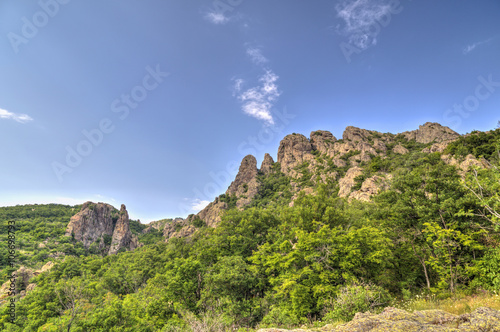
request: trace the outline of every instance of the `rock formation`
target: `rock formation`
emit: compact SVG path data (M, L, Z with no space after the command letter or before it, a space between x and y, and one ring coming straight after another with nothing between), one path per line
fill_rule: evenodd
M361 166L376 157L386 158L388 150L388 145L393 145L396 140L396 134L385 133L348 126L342 134L342 140L338 140L330 131L318 130L311 132L309 139L300 134L290 134L282 139L278 148L277 161L280 165L281 172L292 178L291 185L293 197L291 204L301 190L306 193L314 191L311 187L320 183L329 183L338 181L339 187L339 196L351 199L368 200L374 195L385 189L390 178L387 174L376 174L363 182L360 189L353 192L353 188L356 184L355 177L363 173ZM242 209L253 201L259 190L258 171L255 157L249 155L243 158L238 174L225 193L227 198L236 196L236 207ZM447 144L461 136L449 128L436 123L427 122L416 130L405 132L399 135L408 140L413 140L419 143L435 143L423 150L423 152L443 151ZM209 226L214 227L221 221L221 214L229 208L226 202L217 198L195 216L204 221ZM272 157L266 153L260 168L260 174L268 175L272 172L274 161ZM392 151L399 154L406 154L410 151L399 143ZM170 225L166 232L168 236L177 236L180 232L175 230ZM343 173L335 168L348 168L344 178L338 180L338 176ZM182 232L188 233L195 230L188 227L189 221ZM300 180L304 174L310 176L310 182ZM174 226L179 230L180 226ZM301 165L301 169L296 168Z
M395 146L392 150L394 153L401 154L403 155L408 153L409 152L406 148L399 144Z
M348 126L343 133L343 140L348 140L354 142L364 141L368 141L369 137L372 136L372 132L365 129L363 129L351 126Z
M339 194L338 192L339 197L347 197L350 195L352 187L355 185L355 178L358 176L363 174L362 169L356 166L349 169L346 174L339 182Z
M259 184L257 178L258 171L257 166L257 162L255 157L251 155L247 155L242 161L240 166L239 171L235 179L231 184L227 190L226 195L230 196L235 195L238 199L236 204L239 209L249 204L254 197L257 193Z
M113 206L103 203L97 203L87 202L83 204L81 211L71 218L66 230L66 236L72 236L76 240L82 242L85 247L89 248L91 244L98 243L100 250L108 246L107 239L111 238L110 246L108 254L115 254L121 249L134 250L138 245L137 238L130 232L128 212L127 212L124 204L118 212Z
M443 126L438 123L427 122L423 125L419 125L419 129L412 131L402 133L407 140L414 140L419 143L433 143L431 142L439 143L443 142L457 139L460 135L454 131L447 127Z
M138 246L138 242L136 237L131 233L129 226L129 217L128 213L124 204L122 204L121 207L118 220L115 225L112 236L112 240L111 245L109 250L109 254L115 254L122 248L133 250Z
M198 217L206 223L209 227L214 227L220 223L221 219L222 212L226 210L228 206L226 202L221 202L218 197L197 214Z
M272 168L274 164L274 161L272 157L267 153L266 153L264 157L264 159L261 165L260 170L264 175L267 175L271 173L272 172Z
M330 132L328 131L319 130L311 132L310 137L310 143L312 144L312 148L319 151L320 153L324 154L328 154L329 150L330 150L333 143L337 141L337 140L334 135Z
M13 273L16 276L17 286L21 288L16 288L16 293L21 295L22 298L29 292L33 290L36 286L36 284L30 282L32 279L40 274L51 270L55 264L51 261L49 261L38 270L33 271L33 269L27 268L25 266L21 266L18 270ZM2 305L8 297L8 295L11 284L10 280L7 280L0 288L0 305Z
M299 174L292 169L301 164L306 161L310 161L315 158L311 153L313 149L312 145L306 137L300 134L292 134L286 136L280 143L278 150L278 161L281 166L281 170L284 174L295 177Z

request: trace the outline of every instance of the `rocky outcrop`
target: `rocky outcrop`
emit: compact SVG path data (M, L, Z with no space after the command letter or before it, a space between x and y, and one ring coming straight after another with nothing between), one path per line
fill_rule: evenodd
M169 222L166 223L163 229L163 236L165 237L165 241L167 241L171 238L179 238L191 236L196 230L195 226L192 223L194 216L191 216L186 219L179 218L173 219Z
M349 195L349 199L355 199L363 201L369 201L373 195L376 195L380 193L380 191L387 190L389 187L388 182L386 178L378 175L371 176L373 177L365 179L361 186L360 190L354 191ZM387 175L389 178L391 176Z
M208 225L206 226L214 227L220 223L221 219L222 212L226 210L228 206L226 202L221 202L218 197L196 215Z
M448 155L442 155L441 158L446 164L455 166L458 168L458 172L462 177L473 167L484 168L488 168L490 167L489 163L485 160L477 160L474 155L470 154L465 157L464 161L458 161L455 157Z
M132 234L129 227L129 217L128 213L124 204L122 204L120 209L118 221L117 221L113 231L111 245L108 254L115 254L122 248L132 250L138 247L138 242L137 237Z
M449 144L456 140L450 140L448 141L444 141L439 143L435 143L429 147L422 150L422 152L426 153L443 152Z
M356 166L349 169L346 174L339 182L339 194L338 192L339 197L347 197L350 195L352 187L355 185L355 178L358 176L363 174L362 169Z
M401 145L399 144L395 146L392 150L394 153L401 154L403 155L408 153L410 151Z
M281 166L281 171L285 174L296 178L299 174L292 169L306 161L310 161L314 159L312 152L313 148L311 144L308 139L304 136L300 134L292 134L286 136L280 143L278 151L278 161Z
M310 137L310 142L314 150L318 150L321 154L328 154L329 150L330 150L333 143L337 141L337 140L334 135L330 132L328 131L319 130L311 132Z
M257 193L259 184L257 178L258 171L257 166L257 162L255 157L251 155L246 155L248 156L244 157L241 163L238 174L227 190L225 195L231 196L235 195L238 199L236 204L238 208L242 208L246 205L248 205Z
M272 168L274 164L274 161L272 157L267 153L265 153L264 159L261 165L260 170L264 175L268 175L272 172Z
M413 131L403 132L402 135L408 140L414 140L419 143L423 143L425 144L434 142L439 143L443 142L457 139L460 135L454 131L447 127L443 126L438 123L427 122L423 125L419 125L419 129Z
M348 126L343 133L343 140L348 140L354 142L359 142L359 141L363 142L368 141L370 136L372 136L372 133L368 130L355 127L351 126Z
M310 332L314 331L331 332L374 332L391 331L420 332L457 332L500 331L500 312L496 310L485 307L478 308L471 313L460 315L456 315L440 310L432 310L416 311L412 313L399 309L388 307L381 314L363 313L358 313L351 322L337 326L327 325L319 329L310 330L306 329L298 329L292 331L294 332ZM259 329L257 332L291 332L291 330L279 329L271 329Z
M22 298L29 292L33 290L36 286L36 284L30 282L32 279L40 274L51 270L55 264L51 261L49 261L38 270L35 270L22 266L16 271L12 274L16 276L16 294L20 294ZM9 280L0 287L0 305L4 302L7 297L10 290L11 282Z
M103 203L98 203L86 202L78 213L71 218L66 230L66 236L72 236L76 240L82 242L85 247L89 248L92 243L98 243L99 249L103 249L109 246L108 254L115 254L121 249L134 250L138 245L137 238L130 232L128 212L126 210L125 205L121 205L121 210L117 211L113 206ZM111 243L106 243L108 237L111 237Z

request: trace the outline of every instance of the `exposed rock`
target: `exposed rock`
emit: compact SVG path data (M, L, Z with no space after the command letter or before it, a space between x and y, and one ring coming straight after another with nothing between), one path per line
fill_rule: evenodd
M310 137L310 142L314 150L318 150L320 153L324 154L328 154L332 144L337 141L337 140L334 135L330 132L328 131L319 130L311 132Z
M337 326L327 325L322 328L312 330L304 329L289 330L283 329L260 329L256 332L310 332L314 331L331 332L373 332L394 331L417 332L457 332L500 331L500 312L496 310L484 307L478 308L471 313L460 315L456 315L440 310L432 310L416 311L412 313L399 309L388 307L381 314L362 313L358 313L351 322Z
M304 136L299 134L292 134L286 136L280 143L278 151L278 161L281 165L281 171L285 174L295 178L300 175L292 169L304 162L312 160L315 158L312 154L312 146L308 139Z
M122 248L133 250L138 246L137 239L130 231L128 214L124 205L122 205L121 209L118 213L115 208L108 204L87 202L82 205L81 211L71 218L66 230L66 236L74 236L75 240L81 241L86 248L89 248L91 244L97 242L101 250L105 247L104 236L111 236L112 238L109 254L113 254Z
M426 153L443 152L449 144L456 140L449 140L447 141L442 142L438 143L435 143L431 146L422 150L422 152Z
M423 125L419 125L419 129L402 133L407 140L414 140L419 143L423 143L425 144L429 143L434 142L438 143L457 139L460 135L454 131L447 127L443 126L438 123L427 122Z
M392 150L394 153L401 154L403 155L408 153L410 151L401 145L399 144L395 146Z
M274 165L274 161L272 157L267 153L266 153L264 157L264 159L261 165L260 170L263 174L267 175L271 173L272 171L272 166Z
M29 282L35 277L44 272L50 271L55 264L49 260L40 270L33 271L33 269L27 268L24 266L22 266L16 271L12 274L16 276L16 287L21 287L16 289L16 293L21 295L23 297L29 292L33 290L37 285ZM9 280L0 287L0 303L1 305L8 296L10 289L11 282Z
M372 135L370 131L363 129L351 126L348 126L343 133L343 140L347 140L355 142L360 141L368 141L369 137Z
M469 171L471 167L489 168L489 163L485 160L478 161L472 154L468 154L462 162L460 162L454 157L450 155L442 155L441 158L446 164L450 165L455 166L459 169L458 172L463 178L468 171Z
M352 192L349 196L350 199L355 199L363 201L369 201L372 196L377 194L383 190L387 190L389 187L387 179L379 175L375 175L371 177L366 179L365 179L361 186L360 190ZM390 178L390 175L387 176Z
M383 154L385 154L387 152L387 148L386 144L384 144L381 140L377 139L375 139L373 144L373 148L376 150L378 150Z
M223 211L227 209L228 205L224 202L220 202L218 196L216 199L197 214L198 217L205 222L208 226L213 227L217 226L221 220L221 215Z
M121 207L118 220L116 224L113 232L111 245L109 250L109 254L115 254L122 248L126 248L130 250L137 248L138 244L137 237L132 234L129 227L129 217L128 213L124 204L122 204Z
M362 169L356 166L349 169L346 174L339 182L339 197L347 197L350 195L352 187L355 185L355 178L358 176L363 174Z
M190 217L186 219L178 218L172 220L166 223L163 229L163 236L165 237L165 241L167 241L171 238L182 238L191 236L196 230L195 226L192 225L191 222L194 216L190 216Z
M230 196L235 195L239 198L238 199L236 204L239 209L246 205L250 203L253 198L257 193L259 184L257 180L258 169L257 168L257 162L255 157L251 155L246 155L248 156L244 157L240 166L239 171L235 179L231 184L227 190L225 194Z

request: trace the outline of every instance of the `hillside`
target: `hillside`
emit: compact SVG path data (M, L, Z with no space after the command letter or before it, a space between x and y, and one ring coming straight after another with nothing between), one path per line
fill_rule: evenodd
M87 202L80 206L41 205L0 208L1 234L0 250L6 254L7 222L16 221L16 266L8 267L8 260L1 260L1 281L5 282L14 270L26 277L17 279L16 320L10 324L7 306L3 306L0 316L0 329L11 331L184 331L221 331L234 328L286 327L352 320L356 312L370 311L377 313L401 299L424 293L444 297L460 292L500 291L500 281L497 276L500 263L498 224L500 173L495 166L499 164L500 129L461 135L436 123L426 123L415 130L397 134L347 127L340 140L325 130L313 131L308 138L300 134L287 135L280 143L276 161L267 153L259 168L255 156L246 156L242 161L238 174L227 190L200 212L185 219L167 219L144 225L129 218L124 204L119 210L107 204Z

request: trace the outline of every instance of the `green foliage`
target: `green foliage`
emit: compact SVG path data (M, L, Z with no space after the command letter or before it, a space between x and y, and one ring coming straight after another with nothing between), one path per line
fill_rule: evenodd
M283 173L281 171L281 166L279 162L272 165L271 173L267 175L259 174L257 178L260 185L257 194L249 207L256 207L263 208L269 205L280 205L285 204L290 201L290 200L293 195L291 191L291 179Z
M332 322L341 321L348 321L352 319L356 313L369 311L373 312L388 305L391 301L391 297L388 291L380 287L373 284L358 284L354 283L341 287L338 294L331 305L331 310L324 316L324 320Z
M448 145L444 153L465 157L469 154L473 154L476 158L483 157L488 160L499 160L498 155L498 151L500 143L500 129L489 131L488 133L484 132L472 133L466 136L462 136L457 140Z
M136 235L140 235L142 232L147 226L139 221L137 220L129 220L129 227L131 232Z
M219 197L219 201L227 203L228 207L228 209L231 209L236 207L236 203L238 199L236 196L237 195L233 195L221 194Z

